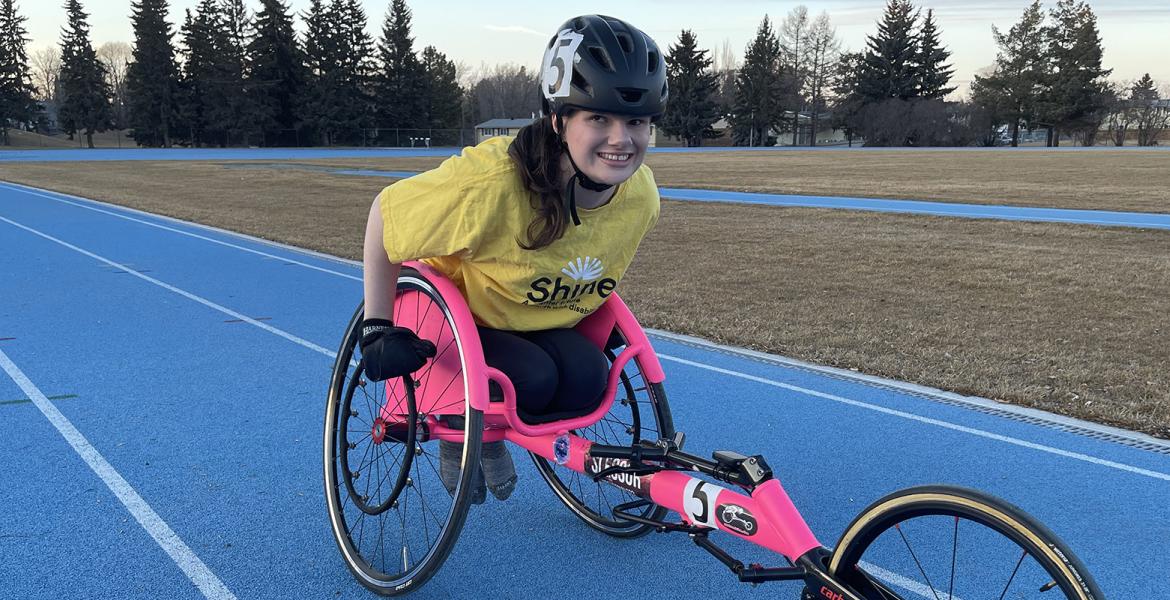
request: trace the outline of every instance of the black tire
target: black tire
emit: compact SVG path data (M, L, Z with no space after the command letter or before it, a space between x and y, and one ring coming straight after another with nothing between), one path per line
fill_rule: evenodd
M898 590L908 591L907 598L980 598L1103 600L1104 596L1083 565L1054 533L1016 506L976 490L951 486L933 485L905 489L882 498L863 511L845 531L828 564L829 573L850 586L865 600L901 599Z
M627 363L621 375L619 388L610 411L596 424L573 433L597 443L612 445L631 445L643 440L655 441L672 438L675 432L670 408L662 384L647 384L639 361L635 358ZM556 495L569 509L591 527L615 537L635 537L651 531L652 526L613 518L612 507L639 499L633 493L607 483L594 482L592 478L534 454L530 453L540 474ZM637 513L648 519L661 520L666 514L666 508L651 504ZM610 363L625 342L618 332L611 340L611 349L605 350Z
M359 369L361 359L359 343L363 309L360 305L350 322L336 360L329 391L324 428L324 484L332 532L347 567L364 587L384 596L400 595L419 588L438 571L454 546L465 521L472 494L472 479L479 464L483 415L462 398L463 407L454 409L465 422L465 439L461 473L454 494L448 494L439 477L438 440L430 440L426 424L429 414L415 406L416 398L423 398L428 385L451 385L451 381L430 381L431 360L412 377L369 383ZM450 334L438 336L457 340L449 309L429 282L412 269L403 269L399 278L394 323L417 330L419 325L402 320L403 298L436 309L425 318L444 318ZM460 366L464 364L461 343L441 343L436 340L439 354L456 351ZM387 424L382 400L388 395L398 406L396 421ZM467 376L461 367L457 375Z

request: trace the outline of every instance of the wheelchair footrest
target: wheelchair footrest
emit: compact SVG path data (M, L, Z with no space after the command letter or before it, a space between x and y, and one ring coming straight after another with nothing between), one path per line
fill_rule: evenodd
M647 525L654 527L657 532L666 532L681 531L689 533L704 530L705 528L691 526L684 523L671 523L647 518L632 512L654 504L648 500L640 499L613 507L612 512L615 517L619 519Z

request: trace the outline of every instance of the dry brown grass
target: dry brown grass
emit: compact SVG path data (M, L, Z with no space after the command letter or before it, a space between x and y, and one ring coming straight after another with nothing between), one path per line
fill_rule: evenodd
M813 361L1114 424L1170 438L1170 236L1170 232L1069 225L954 219L855 212L665 201L660 226L647 239L622 288L644 324ZM352 258L360 257L361 230L371 198L388 181L384 178L339 176L289 169L226 169L215 163L6 164L1 178L210 224ZM364 168L421 170L437 162L434 158L395 162L360 161Z

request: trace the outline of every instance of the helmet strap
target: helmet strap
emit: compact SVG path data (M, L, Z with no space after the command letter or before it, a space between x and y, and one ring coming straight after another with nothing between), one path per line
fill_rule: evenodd
M574 170L574 175L570 178L563 197L566 204L566 211L571 217L574 225L581 225L576 209L575 195L576 183L580 183L581 187L594 192L601 192L610 189L614 185L597 182L588 177L578 166L573 159L567 143L564 138L564 122L559 113L552 115L557 122L558 136L564 152Z

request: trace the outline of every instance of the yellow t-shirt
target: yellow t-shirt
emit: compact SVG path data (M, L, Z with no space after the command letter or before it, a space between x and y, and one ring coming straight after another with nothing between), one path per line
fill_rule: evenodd
M564 237L537 251L520 248L518 239L528 243L527 228L536 215L530 200L533 195L523 184L507 149L513 138L497 136L444 161L439 167L386 187L378 197L384 224L383 238L388 257L393 263L421 259L451 279L462 291L477 322L491 328L518 331L528 331L570 327L599 307L615 288L631 262L642 238L654 227L659 215L659 195L651 170L643 164L605 205L592 209L577 208L581 225L569 224Z

